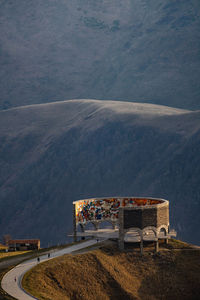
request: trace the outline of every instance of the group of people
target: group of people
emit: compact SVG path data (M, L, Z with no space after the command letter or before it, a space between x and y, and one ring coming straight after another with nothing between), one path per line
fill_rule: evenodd
M37 257L37 261L39 264L40 260L40 257ZM14 280L16 283L17 281L17 277L15 275ZM50 253L47 254L48 258L50 258Z
M40 261L40 257L37 257L37 261L39 264ZM48 258L50 258L50 253L47 254Z

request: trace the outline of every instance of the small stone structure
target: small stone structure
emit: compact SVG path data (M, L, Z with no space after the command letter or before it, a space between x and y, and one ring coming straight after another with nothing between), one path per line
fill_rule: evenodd
M88 223L92 223L97 233L101 223L106 221L112 224L113 230L118 228L118 235L119 247L122 251L124 248L124 243L127 233L133 231L135 235L137 235L140 241L141 253L143 252L143 240L155 241L156 252L158 249L158 240L162 238L168 241L168 238L176 234L169 231L169 203L167 200L155 198L137 197L110 197L108 198L96 198L79 200L73 202L74 222L74 241L77 237L77 227L80 226L82 232L82 236L84 236L85 228Z

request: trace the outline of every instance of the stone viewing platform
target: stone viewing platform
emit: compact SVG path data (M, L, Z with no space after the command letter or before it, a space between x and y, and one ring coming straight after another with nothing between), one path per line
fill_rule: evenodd
M159 243L158 244L159 239L164 239L167 243L169 238L176 236L176 232L174 230L170 230L169 223L169 201L164 199L140 197L107 197L103 198L95 198L78 200L73 202L74 239L77 240L77 237L96 237L97 239L101 239L109 238L118 239L118 242L120 250L124 250L124 243L140 242L141 253L143 253L143 241L151 241L155 242L156 251L158 251Z

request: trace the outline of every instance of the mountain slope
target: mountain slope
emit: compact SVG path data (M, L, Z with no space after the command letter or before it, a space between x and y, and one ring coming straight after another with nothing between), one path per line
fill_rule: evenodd
M152 247L146 248L143 257L134 249L126 253L122 253L112 246L109 248L104 246L101 249L82 254L74 255L66 255L40 264L26 273L23 279L23 287L38 299L49 299L62 300L75 299L80 300L107 299L148 300L161 299L166 300L170 299L175 300L179 300L198 299L200 290L200 266L199 262L200 256L200 251L182 249L171 251L161 250L159 255L153 255Z
M88 100L72 100L61 102L21 107L0 112L0 235L9 233L16 237L23 236L40 237L44 243L51 241L56 242L64 240L66 232L72 228L72 201L87 197L121 195L152 196L166 198L170 200L172 226L176 228L180 237L190 242L200 243L200 236L196 229L199 223L199 212L200 204L199 200L200 132L200 112L194 112L155 105L123 102Z
M45 0L37 0L28 2L24 0L14 1L2 0L0 4L0 108L3 109L11 107L66 99L83 98L108 99L146 102L190 109L200 109L199 97L200 93L199 83L200 73L199 39L200 15L200 7L199 0L166 1L158 0L143 0L139 1L135 0L76 0L72 1L60 0L49 1Z

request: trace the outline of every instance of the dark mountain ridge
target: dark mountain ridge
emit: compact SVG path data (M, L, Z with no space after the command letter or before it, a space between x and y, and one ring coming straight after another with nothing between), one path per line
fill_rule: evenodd
M64 241L67 233L72 227L72 201L88 197L124 195L162 197L170 200L171 216L171 224L178 232L178 237L187 241L200 244L200 233L197 229L199 225L200 197L199 180L200 152L200 111L190 111L149 104L108 101L86 100L72 100L47 104L27 106L0 111L0 235L9 233L15 237L40 237L43 243Z

